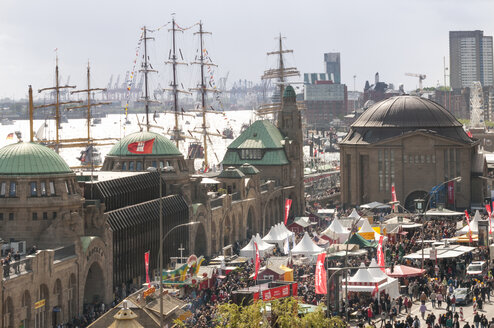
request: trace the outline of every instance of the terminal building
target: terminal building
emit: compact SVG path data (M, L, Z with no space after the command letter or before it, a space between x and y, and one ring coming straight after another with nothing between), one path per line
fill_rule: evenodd
M116 143L105 159L101 171L74 173L55 151L39 144L19 142L0 149L0 242L6 259L8 252L19 253L22 259L14 259L0 266L2 297L1 315L5 327L51 327L81 315L86 308L103 303L108 304L117 296L124 297L132 287L140 287L145 280L144 252L150 251L150 273L158 276L159 230L160 206L165 232L179 224L198 221L202 224L175 230L164 243L163 255L166 267L172 258L191 254L210 256L219 254L235 242L246 240L256 233L265 233L272 225L283 221L284 199L293 199L290 217L300 216L305 210L303 182L302 123L293 88L288 85L285 89L282 109L278 116L278 126L266 121L258 121L245 131L229 146L223 162L224 171L208 176L194 174L193 162L182 155L170 140L156 133L143 131L130 134ZM153 139L150 153L137 153L128 151L131 144L140 146Z
M456 177L462 177L461 183L454 183L454 189L447 194L445 187L439 191L439 201L452 208L467 208L471 206L483 207L483 197L486 193L485 177L487 170L484 155L479 152L479 140L469 137L455 117L437 103L417 96L396 96L377 103L368 108L351 126L350 130L340 145L340 158L342 203L346 206L360 205L374 201L387 202L391 201L391 185L395 185L397 198L406 209L413 210L414 199L427 198L432 188Z

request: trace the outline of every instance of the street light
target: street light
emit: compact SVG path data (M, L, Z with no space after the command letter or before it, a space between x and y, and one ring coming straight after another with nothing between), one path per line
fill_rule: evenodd
M431 190L427 203L424 209L423 215L425 216L427 215L427 211L430 205L431 197L432 199L432 194L437 193L438 190L444 185L450 182L461 182L462 178L463 177L459 176L452 179L445 181L438 185L432 188L435 190ZM421 246L422 258L421 265L421 269L424 269L424 225L422 222L421 235L421 240L422 238Z
M161 238L163 232L162 221L162 199L160 196L160 239L159 260L159 286L160 308L160 327L162 328L164 327L163 318L163 307L162 288L163 282L162 278L163 266L163 255L162 250L164 241L169 234L173 231L181 227L196 225L201 223L200 221L196 221L180 224L175 226L167 232L163 238ZM161 196L161 188L160 190L160 194Z

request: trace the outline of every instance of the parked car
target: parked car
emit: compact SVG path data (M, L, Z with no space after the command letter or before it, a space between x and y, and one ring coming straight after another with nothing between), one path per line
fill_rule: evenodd
M455 296L457 305L466 305L473 301L473 295L472 291L468 288L456 288L453 294Z
M487 263L484 261L473 261L468 265L466 273L469 276L482 276L487 274Z

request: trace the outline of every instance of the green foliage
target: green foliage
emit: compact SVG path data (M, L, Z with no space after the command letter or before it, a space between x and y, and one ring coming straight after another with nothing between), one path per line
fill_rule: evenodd
M218 308L219 316L217 326L224 327L252 328L256 327L301 328L347 328L346 323L338 317L327 318L321 305L314 312L299 316L299 302L294 298L290 297L277 300L271 302L271 318L266 317L265 304L261 301L257 301L251 305L242 307L231 303L219 305Z

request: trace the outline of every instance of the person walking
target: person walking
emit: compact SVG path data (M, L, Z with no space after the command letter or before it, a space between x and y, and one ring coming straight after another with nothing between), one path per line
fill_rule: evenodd
M425 320L425 313L427 309L425 303L425 302L421 304L420 307L420 312L423 320Z
M451 301L452 311L455 312L456 308L456 298L454 294L453 295L451 299Z
M436 294L433 290L431 294L430 293L430 298L432 305L433 308L435 308L436 302Z
M440 309L442 307L443 297L442 293L440 291L439 294L438 292L436 296L437 300L437 304Z

